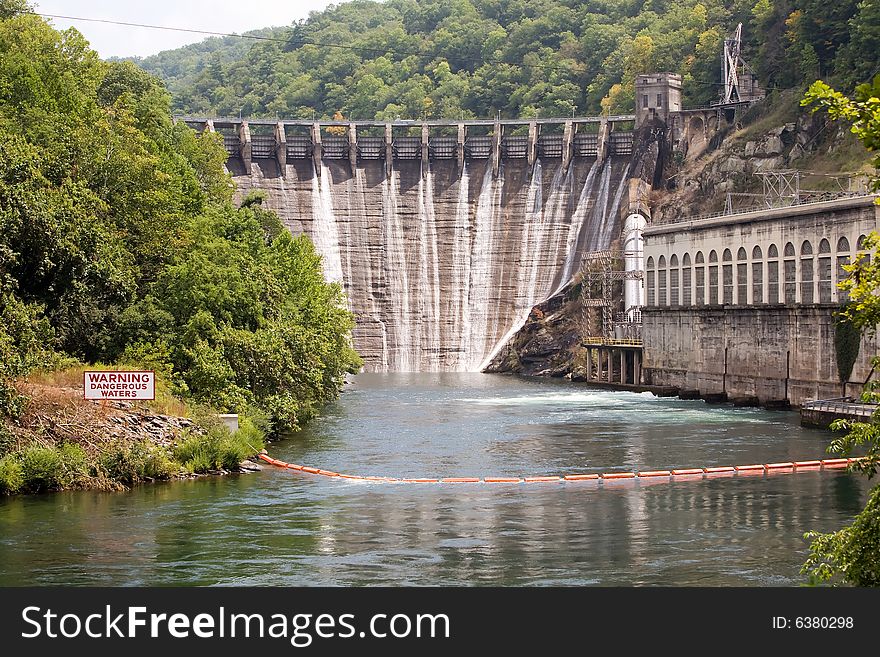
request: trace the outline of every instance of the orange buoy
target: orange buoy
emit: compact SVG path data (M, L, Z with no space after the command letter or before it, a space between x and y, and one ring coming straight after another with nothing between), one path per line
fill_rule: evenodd
M595 480L599 479L599 474L574 474L572 475L566 475L562 478L567 481L576 481Z
M602 479L622 479L635 478L635 473L631 472L619 472L615 473L604 473L601 475Z
M477 483L480 481L479 478L471 477L453 477L449 478L444 478L440 479L440 483Z
M733 473L735 472L734 466L719 466L717 467L711 467L703 469L706 474Z
M318 470L317 474L330 477L338 477L339 473L331 471L322 470Z
M425 478L412 478L410 479L401 479L400 481L408 483L438 483L439 479Z
M520 478L504 477L485 477L484 480L487 483L519 483L522 481Z
M770 463L764 465L767 470L773 470L794 469L794 462L780 462L778 463Z
M638 477L642 478L657 477L670 476L672 473L668 470L659 470L657 471L646 471L638 473Z
M849 459L844 458L842 459L826 459L821 461L822 466L828 468L833 468L846 467L849 463Z
M764 465L760 464L753 464L749 465L738 465L734 467L737 472L760 471L764 471Z
M302 470L304 466L296 464L288 464L287 467L288 469L297 470Z
M702 476L704 473L703 469L699 468L693 468L689 469L676 469L672 470L672 475L675 476L700 475Z
M561 478L557 476L534 476L532 477L525 477L523 482L529 483L552 482L557 482L561 481Z

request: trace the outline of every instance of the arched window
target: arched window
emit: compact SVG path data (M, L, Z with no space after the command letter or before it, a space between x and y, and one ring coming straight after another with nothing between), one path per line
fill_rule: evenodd
M691 260L689 254L685 253L682 260L681 280L682 296L682 305L689 306L693 303L692 287L692 279Z
M767 302L773 304L780 303L779 275L779 264L778 259L779 255L778 250L775 244L771 244L768 250L767 272L768 290L768 295Z
M752 251L752 303L757 304L763 303L763 274L762 251L760 246L755 246Z
M742 247L739 247L737 254L736 279L737 294L736 303L742 305L748 304L748 267L746 250Z
M850 244L847 238L842 236L837 242L836 273L835 283L838 284L849 277L849 273L845 271L843 267L850 262ZM847 291L838 289L838 300L843 303L847 302L849 298Z
M655 306L655 281L654 260L652 256L649 256L646 263L646 306Z
M661 255L658 260L657 280L658 298L658 305L663 306L667 305L667 291L666 286L667 280L666 261L665 256Z
M732 304L733 300L734 284L733 275L732 254L730 249L725 249L722 256L723 265L722 268L723 292L723 304Z
M669 268L670 266L669 273L670 305L677 306L680 304L679 291L679 271L678 267L679 263L677 255L673 254L670 259Z
M814 296L813 292L814 286L814 267L813 250L809 241L806 240L802 243L800 252L801 258L801 302L807 304L814 303Z
M706 289L705 266L703 253L699 250L695 257L694 273L695 283L695 305L702 305L706 303L706 299L705 295Z
M719 294L718 266L717 264L718 260L717 253L713 249L709 254L708 281L709 294L708 301L709 304L715 304L720 303Z
M832 303L832 268L831 249L829 241L823 238L820 242L819 247L818 270L818 277L819 303Z
M796 288L797 290L795 251L793 244L790 242L784 246L784 261L783 265L784 283L784 303L793 305L796 301Z
M858 237L857 244L857 250L860 251L865 251L866 247L865 243L866 235L861 235Z

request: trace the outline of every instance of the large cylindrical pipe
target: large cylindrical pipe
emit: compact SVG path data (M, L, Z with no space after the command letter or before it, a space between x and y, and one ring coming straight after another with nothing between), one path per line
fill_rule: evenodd
M640 213L629 214L624 223L622 243L624 254L626 272L644 272L644 255L643 230L647 225L647 221ZM642 307L645 299L643 278L627 277L624 282L624 294L625 310L629 321L634 321L634 313Z

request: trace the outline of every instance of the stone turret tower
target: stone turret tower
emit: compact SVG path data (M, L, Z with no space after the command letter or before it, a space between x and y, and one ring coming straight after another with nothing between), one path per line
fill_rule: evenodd
M680 75L674 73L664 72L663 73L641 74L637 76L635 86L636 116L636 129L650 121L656 119L667 125L669 114L681 111L681 98L682 80Z

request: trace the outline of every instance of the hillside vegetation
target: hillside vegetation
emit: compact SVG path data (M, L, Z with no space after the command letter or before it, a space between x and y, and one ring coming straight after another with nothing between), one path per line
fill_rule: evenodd
M170 98L160 82L130 62L102 62L76 30L56 31L18 0L0 0L0 454L6 466L30 453L19 432L29 401L18 382L35 370L52 370L86 363L127 364L154 369L171 393L208 408L253 416L269 432L299 426L340 391L345 373L359 369L360 360L349 344L352 316L346 309L340 286L324 281L319 257L307 237L291 237L274 214L261 208L259 198L248 198L240 208L232 206L232 184L223 167L226 156L219 139L171 122Z
M500 112L503 117L566 116L633 110L633 79L641 72L674 71L684 76L685 102L693 107L719 98L723 40L741 22L744 26L744 54L768 89L789 87L821 77L848 89L876 73L880 59L880 2L869 0L830 3L813 0L588 0L390 0L383 2L357 0L332 7L292 26L267 29L255 34L269 40L214 39L137 61L145 69L163 78L172 94L175 112L235 116L331 119L338 112L346 118L365 119L487 117Z

